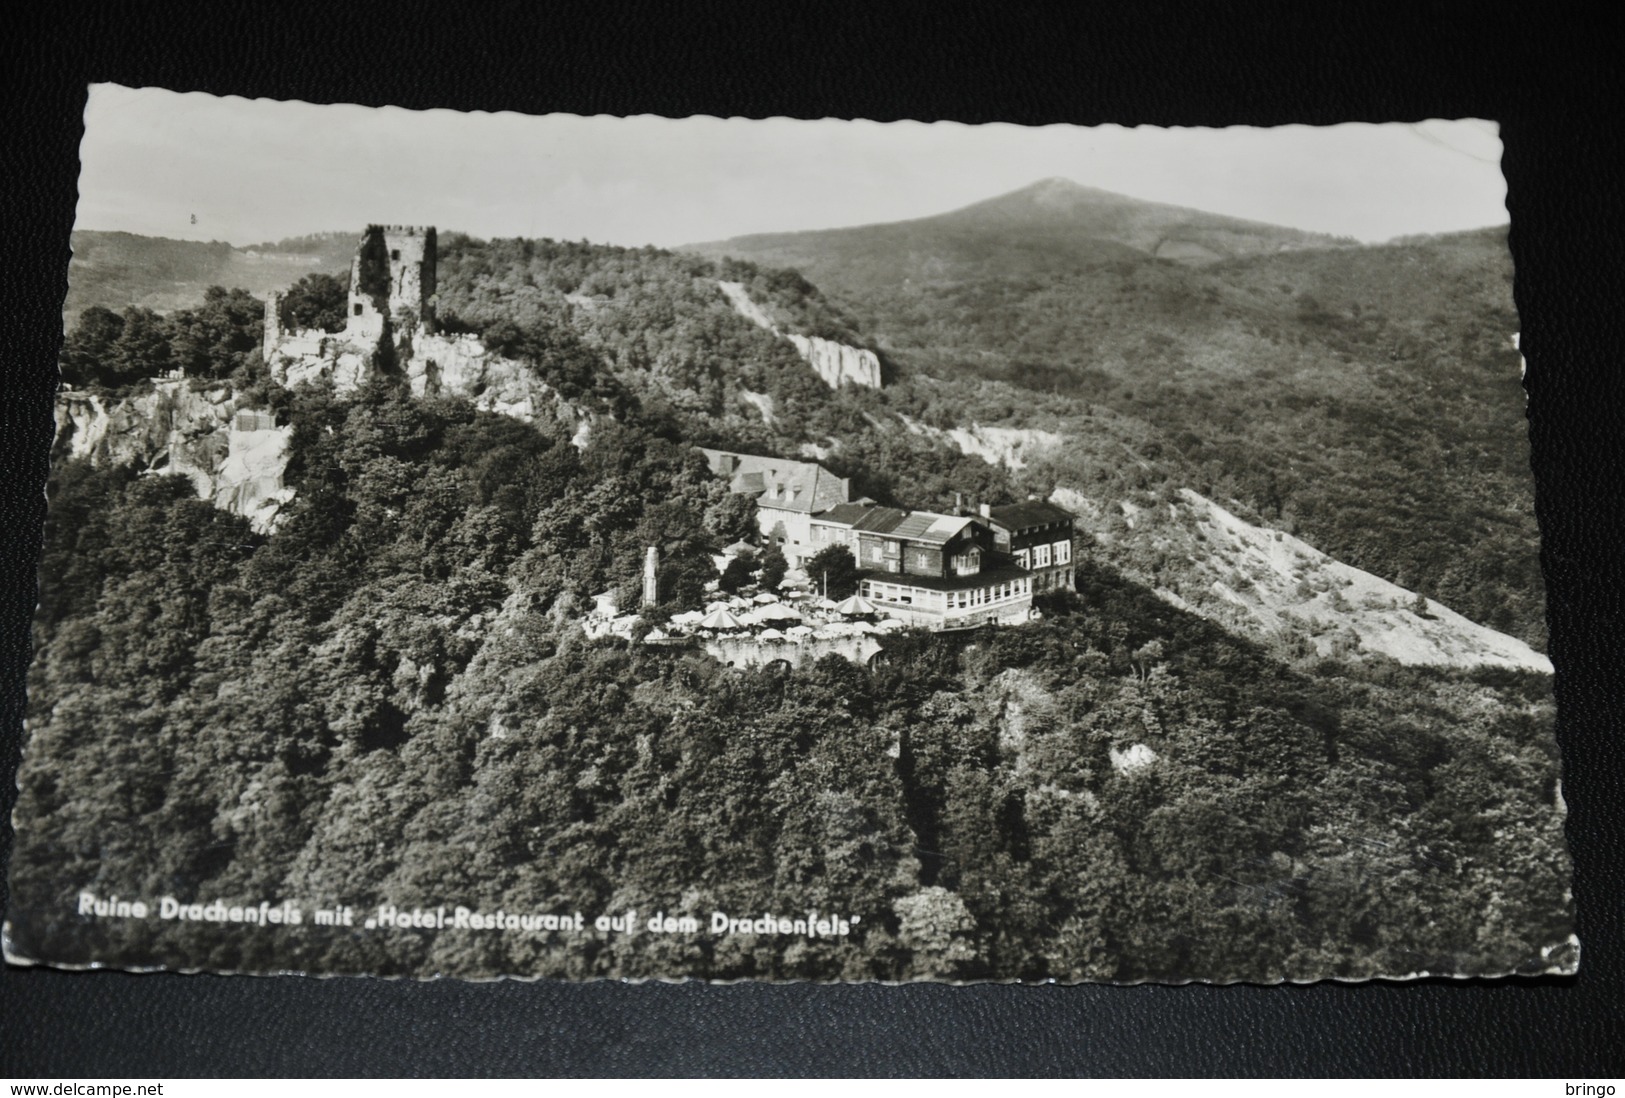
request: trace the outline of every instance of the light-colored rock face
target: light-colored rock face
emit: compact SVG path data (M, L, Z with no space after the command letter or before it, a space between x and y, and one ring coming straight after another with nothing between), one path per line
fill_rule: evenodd
M571 444L584 448L591 434L592 414L566 401L523 363L490 353L476 336L417 334L413 340L404 370L414 396L461 396L471 399L476 408L530 422L552 421L572 431Z
M287 463L291 428L275 427L243 430L235 420L228 430L228 453L213 477L214 492L211 498L216 507L247 517L258 532L266 533L274 529L285 505L294 498L293 490L284 486L283 476Z
M874 352L821 338L781 332L764 310L751 299L741 283L719 280L718 285L738 313L747 320L791 342L801 356L827 385L835 389L846 383L875 388L882 388L881 366Z
M275 426L266 415L240 411L240 398L226 385L195 389L186 380L162 380L147 391L110 401L94 394L64 391L56 405L57 434L68 455L98 464L131 464L154 473L188 476L200 498L247 518L260 533L273 532L295 492L283 484L292 429ZM592 414L565 401L523 364L488 353L476 337L431 335L419 331L406 351L404 370L415 396L456 395L470 398L477 408L531 422L551 420L570 433L572 445L584 448L592 434ZM301 333L281 338L271 361L274 379L287 387L327 378L339 394L353 391L366 380L371 358L341 336Z
M777 422L775 406L771 395L741 389L740 398L756 410L760 415L764 423L771 426Z
M717 284L728 298L735 309L742 316L763 328L777 333L777 328L769 316L750 297L741 283L720 280Z
M1352 659L1376 654L1409 665L1467 668L1491 666L1551 673L1551 661L1525 642L1476 623L1433 600L1333 558L1291 534L1250 523L1197 492L1181 488L1178 501L1162 507L1105 507L1069 489L1057 489L1050 498L1078 514L1097 536L1100 556L1129 566L1148 549L1184 556L1185 565L1164 570L1156 594L1171 604L1262 640L1291 638L1308 643L1318 656ZM1112 512L1121 513L1128 532L1112 533Z
M1332 558L1294 536L1250 524L1194 491L1183 489L1180 494L1203 535L1214 548L1214 565L1229 568L1232 576L1252 580L1247 590L1238 582L1232 597L1250 612L1277 619L1296 618L1308 624L1323 655L1333 652L1340 634L1351 633L1362 649L1378 652L1403 664L1459 667L1496 666L1552 673L1551 661L1524 642L1478 624L1432 600L1422 600L1412 591Z
M1010 428L987 426L973 422L969 428L957 427L947 430L930 426L899 412L898 417L911 433L950 444L965 454L978 457L989 463L1015 469L1025 468L1030 459L1065 442L1064 436L1054 432L1025 428Z
M881 388L881 370L878 358L872 351L856 348L818 337L791 335L790 339L804 360L808 362L823 381L832 388L839 388L841 384L847 383L874 388Z
M429 333L421 327L397 344L397 356L414 396L465 396L478 408L530 422L553 418L572 430L572 444L583 448L591 433L591 414L566 403L522 363L491 354L476 336ZM365 382L371 368L372 348L349 332L337 334L304 331L280 336L268 349L267 358L275 381L289 389L308 382L329 381L338 395L352 392Z
M56 401L57 434L68 455L101 465L131 464L156 474L179 474L191 480L199 497L248 518L257 530L269 533L292 494L281 482L287 461L288 428L268 425L253 417L253 426L242 430L238 423L239 398L225 385L194 390L186 381L159 381L149 390L112 402L92 394L65 392Z
M1145 744L1136 743L1121 751L1115 747L1108 748L1110 763L1117 773L1127 775L1146 769L1158 760L1157 754Z

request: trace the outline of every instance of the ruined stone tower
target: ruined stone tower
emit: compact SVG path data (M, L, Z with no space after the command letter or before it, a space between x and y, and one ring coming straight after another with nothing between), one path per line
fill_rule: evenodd
M433 298L436 290L436 230L433 226L370 225L363 234L352 265L346 333L353 338L380 338L387 317L394 332L433 331L435 326Z
M329 376L342 391L358 385L372 368L410 358L414 344L437 333L435 306L437 230L431 226L369 225L362 235L353 259L344 330L338 333L315 330L287 330L281 322L282 293L272 291L266 302L263 353L275 381L288 387L321 376Z

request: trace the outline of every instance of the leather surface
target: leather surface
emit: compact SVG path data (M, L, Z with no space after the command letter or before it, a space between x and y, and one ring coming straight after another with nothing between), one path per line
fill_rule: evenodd
M935 4L864 8L507 5L232 4L153 15L122 5L42 5L43 26L7 33L7 239L3 268L4 379L0 729L0 795L10 815L26 660L84 87L92 80L277 98L542 112L765 115L1217 125L1478 116L1502 121L1534 452L1583 959L1574 979L1265 988L472 984L59 972L10 968L0 973L0 1076L740 1074L925 1075L1528 1075L1581 1079L1621 1074L1622 960L1621 603L1622 277L1618 37L1535 5L1514 19L1472 6L1090 4L1057 9L1010 1L954 11Z

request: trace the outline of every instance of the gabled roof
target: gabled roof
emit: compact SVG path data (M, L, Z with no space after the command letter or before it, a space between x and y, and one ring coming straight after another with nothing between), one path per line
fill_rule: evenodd
M730 488L734 493L754 495L760 506L805 513L815 513L848 500L850 494L849 481L836 476L816 463L701 448L715 474L730 477Z
M990 508L990 519L1006 529L1018 531L1059 522L1071 522L1076 517L1065 509L1047 501L1032 500Z
M928 512L913 512L888 532L889 536L940 545L948 542L974 521L971 517L946 515Z
M813 516L813 521L836 525L853 526L866 514L876 507L873 503L848 502L839 504Z
M852 524L854 531L877 534L885 534L890 532L907 517L907 512L898 509L886 507L874 507Z

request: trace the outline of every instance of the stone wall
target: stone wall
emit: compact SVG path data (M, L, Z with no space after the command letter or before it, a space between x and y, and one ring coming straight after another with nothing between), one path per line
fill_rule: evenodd
M701 645L710 655L726 665L737 667L759 667L782 661L794 668L809 666L826 655L838 655L860 666L869 666L876 656L883 651L881 644L869 635L824 638L810 637L799 641L765 641L751 636L731 637L720 636L702 640Z

